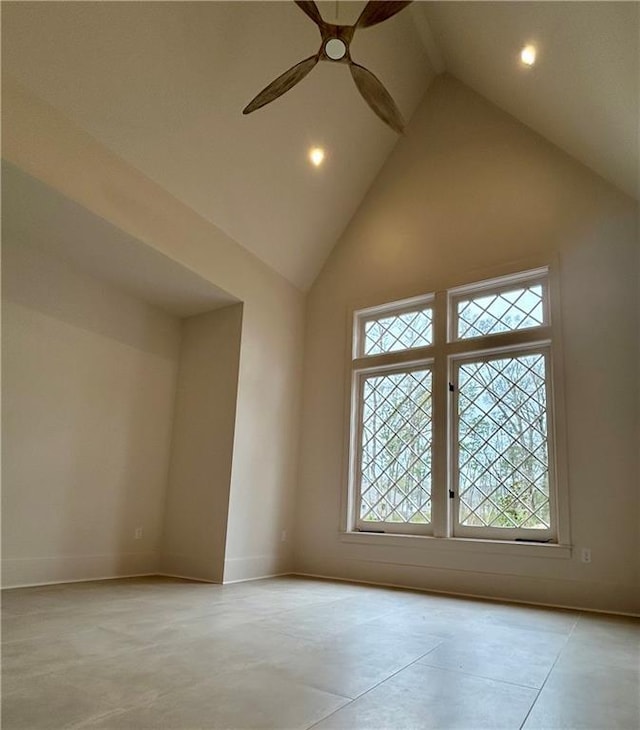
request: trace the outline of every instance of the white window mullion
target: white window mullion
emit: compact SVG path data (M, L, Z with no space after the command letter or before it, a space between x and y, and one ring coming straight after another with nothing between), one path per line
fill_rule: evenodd
M432 512L433 534L437 537L446 537L450 534L449 519L447 462L448 382L447 360L444 351L447 338L447 292L439 292L435 295L434 306L434 340L435 346L433 388L433 461Z
M447 405L447 418L446 425L447 447L447 505L448 509L447 520L447 536L455 536L458 518L459 508L458 450L458 400L457 371L455 362L452 357L446 357L446 363L448 392Z
M547 378L545 383L547 408L547 443L549 466L549 491L551 526L551 533L560 540L561 533L559 521L558 494L557 443L556 431L555 406L553 383L553 352L550 347L545 353Z

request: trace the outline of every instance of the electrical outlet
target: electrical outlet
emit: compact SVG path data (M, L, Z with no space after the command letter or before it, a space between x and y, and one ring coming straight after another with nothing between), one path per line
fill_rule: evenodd
M589 548L582 548L581 553L581 562L587 564L591 563L591 549Z
M142 538L143 536L143 528L141 527L137 527L134 532L134 539L138 540Z
M282 530L281 535L281 542L286 542L287 540L287 532L286 530Z

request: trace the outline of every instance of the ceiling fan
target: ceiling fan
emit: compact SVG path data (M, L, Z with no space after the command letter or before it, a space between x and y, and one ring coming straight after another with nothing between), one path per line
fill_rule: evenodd
M354 25L338 25L325 23L314 0L294 0L303 12L316 23L321 35L321 46L317 53L305 59L284 72L257 95L243 110L243 114L248 114L268 104L289 90L299 82L321 61L347 64L358 89L369 106L382 120L398 133L402 133L404 128L404 120L393 99L379 80L372 72L352 61L350 54L350 44L356 30L373 26L390 18L406 7L411 2L369 0Z

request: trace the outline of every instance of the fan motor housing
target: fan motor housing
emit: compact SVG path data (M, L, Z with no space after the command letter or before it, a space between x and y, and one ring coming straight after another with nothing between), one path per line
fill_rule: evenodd
M350 52L350 43L353 37L355 30L355 26L339 25L323 23L320 29L322 37L322 44L319 53L319 60L323 60L335 63L348 63L351 61ZM345 52L343 56L339 58L333 58L327 54L327 45L332 39L337 39L343 43L345 47Z

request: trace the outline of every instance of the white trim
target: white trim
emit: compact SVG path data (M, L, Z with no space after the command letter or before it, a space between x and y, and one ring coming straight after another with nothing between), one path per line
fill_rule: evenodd
M104 576L88 578L62 580L58 581L33 582L29 583L23 583L1 587L0 591L55 585L63 585L67 584L117 580L144 577L152 577L165 574L154 573L142 573L111 576Z
M354 315L364 321L368 321L379 318L386 315L391 315L402 314L407 312L418 311L433 303L434 297L434 293L424 293L410 297L354 309Z
M572 555L572 546L554 543L525 541L471 537L435 537L431 535L418 535L348 531L339 533L339 540L343 542L388 547L415 548L427 550L443 550L449 552L465 552L508 555L514 557L527 557L565 559L570 559ZM413 567L416 563L402 563Z
M449 484L448 454L449 442L446 426L450 419L449 411L450 407L448 361L440 352L438 357L434 358L433 371L432 414L432 492L431 497L432 533L434 537L443 538L449 536L448 522L450 509L448 496ZM447 300L445 291L436 292L434 341L439 344L446 342L447 318ZM444 424L444 427L437 428L435 424Z
M259 579L288 572L293 563L290 547L285 543L281 543L281 552L232 558L225 559L222 577L222 584L246 580Z
M87 579L77 579L68 581L35 583L2 588L1 591L21 588L112 580L143 577L174 577L217 585L228 585L234 583L241 583L277 577L295 576L363 585L370 585L400 589L429 594L448 595L457 597L472 598L510 604L538 606L582 612L633 617L640 617L640 613L626 612L591 608L541 602L527 601L509 598L423 588L408 585L355 579L297 571L290 571L254 578L239 579L222 584L202 580L162 573L148 573ZM406 539L416 539L410 536Z
M595 613L599 614L624 616L636 618L640 617L640 613L617 611L542 602L528 601L510 598L460 592L447 591L417 587L401 584L371 581L347 578L302 572L295 572L290 575L356 584L379 586L424 593L485 600L495 602L531 606L536 606L581 612Z
M551 373L549 378L550 394L547 406L552 414L551 423L553 430L554 475L555 479L556 531L558 543L571 545L569 488L566 411L565 404L564 355L559 274L559 265L549 265L548 293L553 335L550 360Z
M228 581L223 581L222 585L228 585L256 581L263 580L276 577L281 577L295 574L288 571L279 573L267 574L259 576L236 579Z
M401 368L404 366L418 365L422 363L433 359L434 346L426 346L424 347L407 349L402 351L392 352L354 358L352 362L352 368L356 371L367 371L386 370L394 367Z
M208 579L201 578L192 576L183 575L167 572L160 572L153 574L159 577L167 577L190 581L194 582L210 584L217 585L222 585L219 582Z
M154 552L143 552L94 554L88 555L58 555L31 557L3 557L0 562L2 583L3 587L44 585L71 582L81 582L150 574L155 574L158 567L158 554Z
M268 574L255 577L243 578L221 583L216 581L196 577L165 572L153 572L149 573L132 574L117 576L104 576L93 578L74 579L70 580L40 582L19 584L1 587L0 591L55 585L62 585L76 583L83 583L101 581L107 581L146 577L166 577L213 585L227 585L284 576L293 574L288 572Z
M479 294L488 291L496 292L512 290L517 284L543 283L549 273L549 266L545 265L534 268L523 269L514 273L497 276L480 280L472 283L460 285L448 288L448 293L451 299L457 299L463 296L471 298L473 294Z

